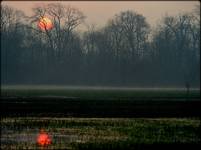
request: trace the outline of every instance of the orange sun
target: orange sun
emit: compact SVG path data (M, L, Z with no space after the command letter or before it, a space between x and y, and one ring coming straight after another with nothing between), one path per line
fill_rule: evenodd
M46 17L42 17L38 22L38 26L41 30L46 31L47 30L51 30L53 28L53 24L51 20L50 19Z
M47 146L51 144L52 142L52 141L49 135L43 130L41 130L41 131L37 138L37 143L42 146Z

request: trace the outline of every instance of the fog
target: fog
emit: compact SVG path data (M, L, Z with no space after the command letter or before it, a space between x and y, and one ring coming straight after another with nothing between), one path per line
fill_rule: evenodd
M75 29L84 24L87 17L80 9L72 6L64 6L59 3L52 3L33 8L32 16L28 16L22 11L2 4L1 15L1 86L16 85L24 85L20 87L34 86L61 88L95 88L110 89L119 87L132 88L151 88L155 89L160 88L184 88L188 86L195 88L200 88L200 14L199 5L197 5L190 11L186 11L173 15L162 15L159 24L154 26L150 25L150 18L133 10L118 11L115 15L103 23L102 27L97 27L92 24L88 24L86 31L82 33ZM54 26L51 30L40 30L37 25L38 20L43 16L47 16L51 19Z
M14 89L25 90L77 90L82 91L80 90L101 91L105 91L103 90L111 91L109 90L114 91L112 90L117 91L158 91L186 91L186 88L170 87L172 88L164 87L145 87L141 88L133 87L128 87L120 86L122 87L106 86L74 86L50 85L3 85L0 87L4 90L10 90ZM199 88L191 88L191 91L199 91Z

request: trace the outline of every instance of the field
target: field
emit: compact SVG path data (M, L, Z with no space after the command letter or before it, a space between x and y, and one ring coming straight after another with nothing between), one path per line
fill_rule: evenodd
M200 95L199 90L192 90L188 93L183 89L176 90L174 89L149 89L145 90L139 89L117 89L97 88L93 89L87 88L82 89L66 88L31 88L23 87L19 88L9 87L1 89L1 108L2 112L1 125L1 149L123 149L135 149L139 150L144 149L169 149L177 147L184 149L195 149L200 146L201 140L200 134L201 130L200 113ZM36 139L42 128L44 130L51 135L52 143L47 147L42 147L36 144Z
M190 144L199 145L201 139L199 135L200 129L200 121L197 119L189 119L185 118L181 119L175 118L159 118L155 119L151 118L140 118L136 119L126 118L48 118L21 117L17 118L3 118L1 121L1 128L2 132L1 139L1 149L8 149L12 148L17 149L27 148L25 149L41 148L36 142L37 135L41 128L45 130L49 133L52 138L52 144L45 148L52 149L135 149L148 149L152 148L156 149L163 148L159 145L165 145L169 146L172 144Z
M188 93L183 89L147 89L117 88L85 88L45 87L23 87L23 86L19 88L11 87L2 88L1 93L2 116L34 116L73 117L143 117L200 117L200 95L199 90L192 90Z
M88 86L79 87L73 86L75 87L65 86L1 86L1 96L4 97L29 97L27 98L34 97L39 97L43 98L48 97L72 98L89 99L94 100L101 99L123 99L144 98L183 98L187 99L188 97L191 98L196 98L200 97L200 90L198 89L191 89L189 93L187 93L185 88L132 88L126 87L128 88L108 87L86 87Z

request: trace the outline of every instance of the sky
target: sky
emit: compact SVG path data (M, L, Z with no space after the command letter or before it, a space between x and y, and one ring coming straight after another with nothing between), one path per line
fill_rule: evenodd
M148 22L152 27L157 25L157 24L163 16L168 15L176 15L180 13L186 12L190 12L194 9L195 5L200 5L199 1L157 1L123 1L52 1L48 2L40 1L3 1L2 3L20 10L24 11L26 15L31 15L32 13L32 7L48 3L61 3L64 5L70 5L77 8L82 11L87 18L86 19L86 23L89 24L93 24L97 26L95 27L101 27L105 25L109 19L110 19L116 14L122 11L131 10L133 10L142 15L145 16Z

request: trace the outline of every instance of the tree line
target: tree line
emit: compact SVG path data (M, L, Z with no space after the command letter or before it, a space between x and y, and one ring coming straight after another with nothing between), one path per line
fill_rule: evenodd
M66 6L59 4L53 3L38 7L33 8L33 16L26 16L23 12L1 4L1 84L44 84L85 85L90 85L131 86L142 87L146 86L150 87L157 86L183 87L186 83L190 83L191 86L198 87L200 83L200 21L199 6L196 6L194 10L190 13L183 13L176 16L164 16L159 24L152 29L144 16L132 10L129 10L117 13L114 17L110 19L104 27L98 28L93 25L88 25L87 31L81 32L76 30L79 25L84 23L86 16L78 9L71 6ZM54 26L52 30L40 30L36 25L39 19L46 16L52 20Z

